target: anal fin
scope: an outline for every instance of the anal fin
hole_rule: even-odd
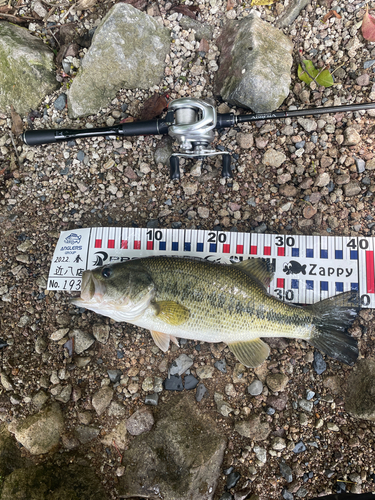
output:
[[[244,342],[238,342],[227,344],[230,350],[243,365],[249,368],[254,368],[262,364],[266,359],[269,356],[270,350],[269,346],[259,338],[253,340]]]
[[[150,332],[155,343],[160,349],[164,352],[168,351],[170,343],[171,338],[169,334],[161,333],[163,332],[154,331],[150,330]],[[175,339],[176,340],[174,336],[173,338],[173,343]]]

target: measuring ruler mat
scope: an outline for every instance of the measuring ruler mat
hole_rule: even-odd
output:
[[[48,280],[47,290],[79,291],[81,286],[81,278],[83,271],[110,263],[122,262],[130,259],[157,255],[187,257],[199,257],[215,263],[232,263],[255,257],[264,258],[270,262],[274,277],[268,289],[269,293],[287,302],[303,304],[311,304],[345,291],[353,290],[359,291],[362,307],[375,308],[374,238],[323,236],[287,235],[210,231],[204,230],[125,228],[110,227],[112,228],[88,228],[62,232],[54,252]]]

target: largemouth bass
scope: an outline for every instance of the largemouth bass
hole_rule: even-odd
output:
[[[353,364],[358,356],[357,342],[346,331],[354,321],[358,311],[351,292],[346,292],[314,304],[303,307],[285,303],[268,294],[266,288],[273,277],[266,260],[252,259],[230,265],[215,264],[207,261],[172,257],[149,257],[105,266],[84,272],[82,279],[81,297],[72,301],[76,306],[86,308],[120,322],[127,322],[149,330],[157,346],[165,352],[169,349],[170,341],[177,343],[177,337],[208,342],[224,342],[243,365],[253,368],[262,364],[269,354],[270,348],[260,337],[285,337],[305,340],[328,355],[347,364]]]

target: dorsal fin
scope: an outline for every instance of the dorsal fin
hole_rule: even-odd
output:
[[[233,264],[235,266],[255,280],[262,284],[264,288],[267,288],[272,280],[274,274],[271,269],[270,264],[266,259],[260,258],[251,258],[241,262]]]

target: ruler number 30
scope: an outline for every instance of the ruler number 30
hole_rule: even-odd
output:
[[[368,240],[364,239],[361,239],[358,241],[358,245],[360,249],[365,250],[368,248]],[[352,238],[347,244],[347,248],[348,247],[354,250],[357,248],[356,239]]]

